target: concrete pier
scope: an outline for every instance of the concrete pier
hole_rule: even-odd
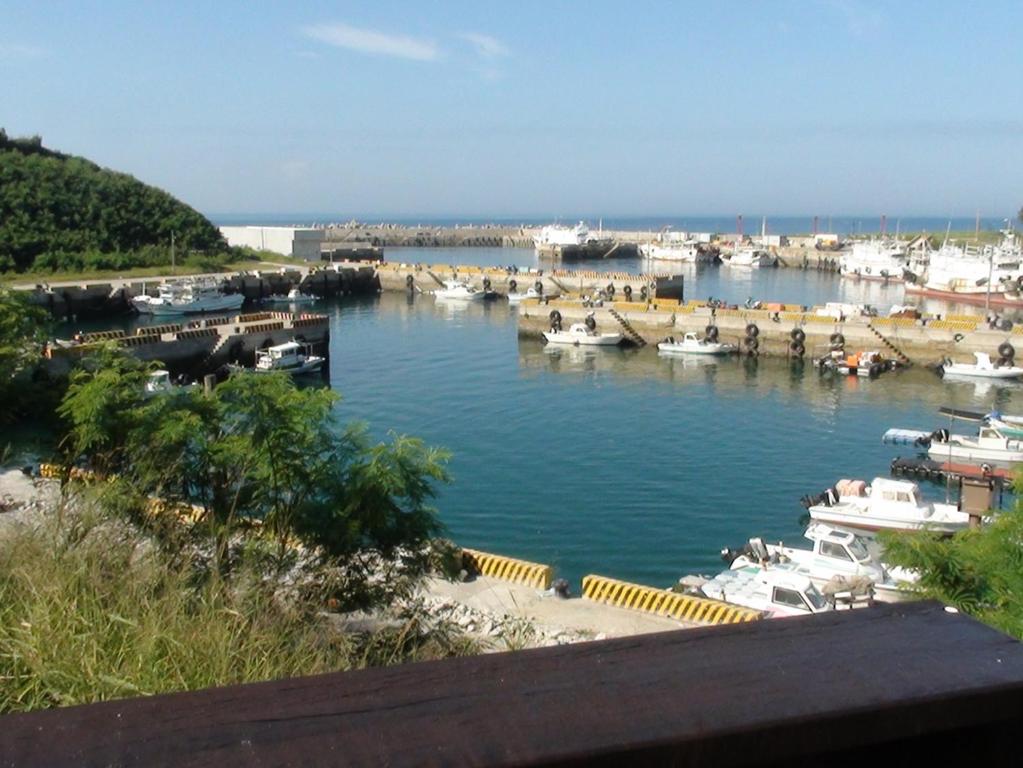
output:
[[[734,344],[743,353],[749,353],[747,339],[751,326],[756,328],[756,356],[798,357],[793,348],[793,333],[797,328],[803,335],[802,345],[806,359],[823,356],[831,349],[833,334],[841,334],[848,351],[879,350],[886,356],[921,365],[937,364],[946,357],[960,362],[974,362],[973,352],[985,352],[997,360],[1000,346],[1006,341],[1018,348],[1023,357],[1023,327],[1017,325],[1008,331],[990,329],[980,318],[968,316],[921,319],[874,317],[850,317],[839,320],[792,307],[775,310],[715,309],[695,304],[678,304],[666,301],[640,302],[618,302],[595,308],[584,307],[580,302],[560,301],[524,301],[519,308],[519,334],[528,337],[539,337],[550,328],[550,314],[556,310],[561,314],[563,327],[584,320],[592,311],[599,330],[621,331],[626,323],[633,334],[649,344],[655,344],[670,336],[678,337],[689,331],[704,335],[708,326],[717,326],[720,341]]]
[[[576,295],[590,295],[601,291],[618,296],[640,299],[657,297],[681,299],[684,295],[684,281],[682,275],[660,274],[638,275],[619,272],[529,268],[516,271],[498,267],[386,263],[378,266],[376,274],[380,289],[386,291],[412,291],[418,293],[428,293],[443,287],[446,280],[463,280],[481,289],[486,288],[505,295],[510,292],[525,292],[531,287],[542,291],[544,296],[571,294]]]
[[[329,353],[329,318],[322,314],[275,312],[260,312],[244,315],[186,319],[179,323],[139,327],[132,335],[120,330],[85,334],[83,343],[67,347],[54,345],[47,348],[47,370],[53,375],[66,375],[76,360],[101,344],[113,342],[127,349],[136,357],[145,361],[159,361],[173,373],[186,373],[195,378],[218,369],[229,362],[252,365],[258,350],[293,340],[310,344],[316,353],[325,356]]]

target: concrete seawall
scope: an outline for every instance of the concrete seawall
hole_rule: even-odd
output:
[[[924,365],[936,364],[946,357],[961,362],[973,362],[973,352],[984,352],[997,359],[999,346],[1007,341],[1023,353],[1023,327],[1018,326],[1009,332],[992,330],[975,318],[960,317],[924,320],[889,318],[852,317],[841,321],[800,311],[729,310],[656,302],[649,305],[617,302],[609,307],[585,308],[579,302],[553,301],[548,303],[529,301],[519,307],[519,334],[528,337],[540,337],[550,326],[550,313],[555,310],[561,313],[563,326],[582,321],[592,311],[599,331],[622,331],[622,324],[612,313],[612,308],[645,343],[655,344],[668,336],[680,336],[689,331],[703,336],[709,324],[717,327],[722,341],[734,344],[742,350],[749,324],[757,326],[758,354],[779,357],[794,357],[792,331],[798,327],[805,335],[803,343],[806,358],[821,356],[830,349],[832,334],[841,333],[848,351],[878,350],[890,357],[901,355],[913,364]]]

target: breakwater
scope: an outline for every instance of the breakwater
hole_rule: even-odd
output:
[[[462,280],[480,289],[492,290],[499,294],[526,292],[530,287],[545,296],[555,296],[564,294],[587,295],[603,291],[607,294],[641,298],[655,297],[680,299],[684,297],[684,280],[681,275],[663,274],[640,275],[627,273],[592,270],[540,269],[535,268],[521,269],[464,265],[429,265],[417,263],[385,263],[376,268],[376,276],[380,289],[386,291],[403,291],[421,294],[443,288],[446,280]]]
[[[793,358],[818,357],[830,351],[838,335],[848,350],[879,350],[887,357],[922,365],[936,364],[945,358],[973,363],[973,352],[984,352],[997,359],[1000,347],[1004,342],[1023,347],[1023,327],[1016,326],[1007,331],[992,329],[979,318],[972,316],[910,318],[853,316],[839,319],[791,305],[759,310],[716,308],[697,303],[680,304],[668,301],[634,302],[615,302],[599,307],[585,307],[581,302],[561,300],[541,301],[524,301],[519,308],[519,334],[526,337],[539,337],[550,328],[552,312],[558,312],[564,326],[583,321],[592,313],[599,330],[624,330],[627,337],[639,343],[655,344],[667,337],[692,332],[704,335],[710,326],[716,327],[721,341],[732,343],[744,354]],[[755,346],[748,342],[755,337]]]
[[[114,343],[128,350],[133,356],[148,362],[158,361],[173,373],[185,373],[196,376],[215,371],[229,362],[252,366],[257,350],[293,340],[309,344],[318,355],[329,355],[329,330],[328,317],[322,314],[277,312],[259,312],[241,315],[211,317],[137,328],[132,334],[119,329],[85,334],[75,343],[68,345],[53,344],[46,348],[46,367],[51,375],[66,375],[79,358],[103,344]]]
[[[198,274],[191,278],[217,283],[223,292],[233,294],[240,293],[253,303],[274,295],[285,295],[293,286],[305,293],[323,298],[335,296],[372,294],[379,290],[373,265],[359,262],[348,262],[343,264],[317,265],[307,269],[291,268],[246,272]],[[182,278],[154,276],[150,278],[127,278],[81,281],[59,281],[31,286],[21,285],[14,288],[29,292],[33,302],[48,309],[56,317],[71,320],[81,317],[113,315],[130,311],[132,298],[143,295],[156,295],[159,283]]]

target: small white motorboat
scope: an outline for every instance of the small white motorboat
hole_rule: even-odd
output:
[[[1001,365],[993,362],[987,353],[973,352],[976,360],[975,364],[956,363],[946,358],[939,370],[942,375],[948,377],[962,377],[1000,379],[1018,379],[1023,377],[1023,368],[1010,363],[1005,365]]]
[[[579,346],[616,346],[622,342],[623,336],[619,333],[598,333],[595,328],[583,323],[573,323],[567,332],[557,328],[553,328],[543,334],[549,344],[563,344]]]
[[[267,297],[264,301],[271,303],[302,304],[315,302],[317,297],[301,293],[297,286],[291,288],[286,295],[281,295],[277,294]]]
[[[510,303],[515,304],[527,299],[541,299],[545,295],[541,292],[537,291],[535,287],[530,287],[525,293],[517,292],[510,292],[507,294],[507,298]],[[552,299],[557,298],[559,294],[550,294],[546,296]]]
[[[727,355],[737,351],[734,345],[707,339],[700,339],[695,332],[687,332],[681,340],[677,340],[673,337],[668,337],[665,341],[658,343],[658,350],[663,352],[708,355]]]
[[[781,541],[777,545],[765,544],[760,538],[754,538],[738,551],[726,549],[721,552],[723,557],[733,570],[752,565],[791,563],[808,576],[827,597],[846,592],[871,594],[884,601],[893,602],[907,599],[912,594],[905,588],[908,582],[915,582],[919,574],[908,573],[900,569],[889,569],[879,558],[873,542],[851,530],[842,529],[817,521],[811,521],[803,536],[812,543],[812,549],[785,546]]]
[[[483,301],[487,296],[487,292],[476,288],[465,281],[455,280],[446,280],[444,283],[445,287],[434,291],[434,296],[439,299],[461,301]]]
[[[835,487],[815,497],[806,497],[803,501],[811,518],[835,526],[854,529],[862,535],[872,535],[881,530],[920,531],[933,531],[950,534],[969,528],[970,515],[952,504],[931,503],[923,501],[918,485],[910,481],[888,479],[878,477],[869,486],[863,480],[840,480]]]
[[[780,564],[766,567],[755,564],[748,564],[742,567],[727,570],[700,584],[699,591],[708,598],[765,612],[770,617],[778,617],[808,615],[833,610],[834,606],[823,596],[808,576],[792,565]]]
[[[1007,436],[995,425],[989,424],[980,427],[976,436],[970,436],[951,433],[945,429],[937,430],[929,435],[928,456],[937,461],[950,461],[958,459],[968,463],[977,464],[993,462],[1005,465],[1023,463],[1023,439]]]
[[[311,354],[310,346],[293,340],[258,351],[256,355],[256,363],[254,368],[249,369],[238,366],[230,366],[234,370],[243,370],[261,374],[281,372],[293,375],[298,375],[319,372],[326,358]]]

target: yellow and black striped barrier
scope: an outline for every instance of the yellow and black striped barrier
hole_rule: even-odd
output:
[[[616,580],[592,574],[583,577],[582,588],[583,597],[598,602],[645,612],[673,619],[711,625],[747,622],[762,618],[761,612],[711,599],[686,595]]]
[[[550,589],[552,582],[552,568],[548,565],[544,565],[469,549],[462,549],[463,561],[469,566],[482,575],[519,583],[539,589]]]

